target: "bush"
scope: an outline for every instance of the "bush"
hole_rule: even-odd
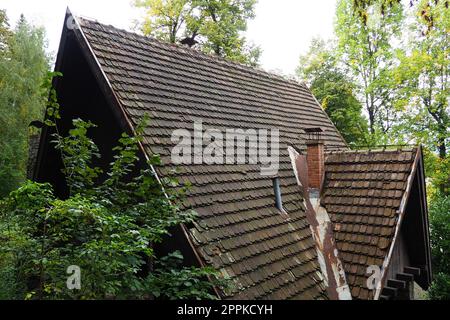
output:
[[[450,276],[447,274],[441,273],[439,273],[435,275],[434,280],[428,292],[429,299],[434,300],[449,300],[450,298]]]
[[[0,298],[17,299],[146,299],[154,297],[168,299],[213,299],[212,286],[225,283],[217,280],[208,281],[208,277],[216,279],[217,274],[213,269],[182,268],[182,257],[178,252],[159,260],[152,249],[153,245],[162,242],[171,227],[194,220],[195,212],[180,210],[181,193],[168,190],[167,198],[151,170],[142,170],[140,174],[132,178],[138,158],[136,154],[140,137],[130,137],[124,134],[115,150],[116,154],[105,181],[98,183],[102,170],[91,166],[92,160],[99,156],[97,147],[87,135],[93,124],[75,119],[74,127],[66,138],[54,134],[54,143],[62,155],[65,176],[70,192],[69,199],[60,199],[55,196],[51,185],[28,182],[0,203]],[[69,290],[66,284],[68,277],[67,271],[69,266],[78,266],[81,271],[81,289]],[[148,166],[159,164],[159,158],[155,156]],[[154,272],[148,272],[153,263],[156,268]]]
[[[434,277],[433,283],[429,293],[430,299],[449,300],[450,298],[450,258],[449,254],[450,250],[450,196],[438,193],[432,197],[430,205],[431,242],[432,248],[432,258]]]

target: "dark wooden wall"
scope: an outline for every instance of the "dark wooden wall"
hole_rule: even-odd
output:
[[[80,48],[74,38],[74,34],[69,32],[65,48],[65,53],[59,71],[63,73],[63,77],[59,78],[56,85],[59,103],[61,107],[61,119],[58,123],[58,128],[63,136],[72,128],[72,120],[78,118],[91,121],[98,127],[89,130],[89,135],[99,147],[102,157],[94,164],[105,169],[113,158],[112,151],[122,131],[108,106],[107,102],[103,95],[87,62],[84,57]],[[53,130],[47,130],[44,134],[45,143],[41,160],[38,166],[36,180],[40,182],[49,182],[53,184],[59,196],[67,196],[67,188],[61,171],[62,165],[60,156],[51,143]]]
[[[404,234],[402,232],[398,238],[395,246],[393,252],[389,269],[387,275],[388,273],[387,279],[395,279],[397,274],[403,272],[404,268],[410,266],[410,260],[407,252],[408,252],[407,244],[404,238]]]

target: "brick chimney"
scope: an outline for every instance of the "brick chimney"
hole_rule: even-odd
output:
[[[322,182],[324,174],[324,143],[322,139],[322,134],[323,130],[320,128],[310,128],[304,130],[308,134],[308,138],[306,143],[307,147],[307,155],[308,177],[309,188],[316,189],[320,189]]]

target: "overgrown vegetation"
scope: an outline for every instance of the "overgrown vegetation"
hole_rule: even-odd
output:
[[[162,258],[156,256],[153,248],[167,236],[171,227],[192,222],[196,216],[194,212],[181,210],[180,202],[183,193],[174,189],[176,181],[172,179],[165,193],[150,168],[160,162],[156,156],[148,163],[148,167],[136,175],[138,158],[137,152],[143,125],[138,127],[137,136],[131,137],[123,133],[115,150],[115,156],[104,181],[98,180],[103,170],[92,166],[93,159],[100,157],[97,147],[88,136],[89,129],[95,125],[78,119],[73,121],[73,128],[66,137],[54,134],[54,145],[61,154],[64,166],[63,170],[70,193],[67,199],[57,198],[51,185],[28,182],[12,193],[0,203],[0,298],[31,299],[215,299],[213,287],[225,284],[224,280],[217,280],[218,274],[212,269],[186,268],[182,266],[182,256],[177,252]],[[66,283],[68,278],[67,268],[75,265],[81,269],[81,286],[79,290],[69,290]],[[46,125],[55,127],[59,114],[57,101],[50,100]],[[55,97],[56,93],[52,88],[50,96]]]
[[[429,293],[430,299],[447,300],[450,298],[450,238],[450,195],[436,194],[431,201],[430,211],[432,258],[434,277],[434,281]]]

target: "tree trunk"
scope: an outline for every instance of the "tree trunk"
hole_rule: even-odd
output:
[[[441,159],[445,159],[447,156],[447,151],[445,143],[445,139],[441,138],[439,140],[439,145],[438,147],[439,151],[439,155]]]
[[[445,138],[442,137],[438,139],[439,144],[438,146],[439,152],[439,156],[442,160],[446,159],[447,155],[447,150],[445,142]],[[448,184],[450,181],[450,172],[449,175],[447,182],[442,182],[438,187],[440,191],[442,194],[446,194],[447,188],[448,188]]]
[[[375,116],[373,111],[372,110],[368,110],[369,116],[369,127],[371,135],[374,136],[375,134]]]

